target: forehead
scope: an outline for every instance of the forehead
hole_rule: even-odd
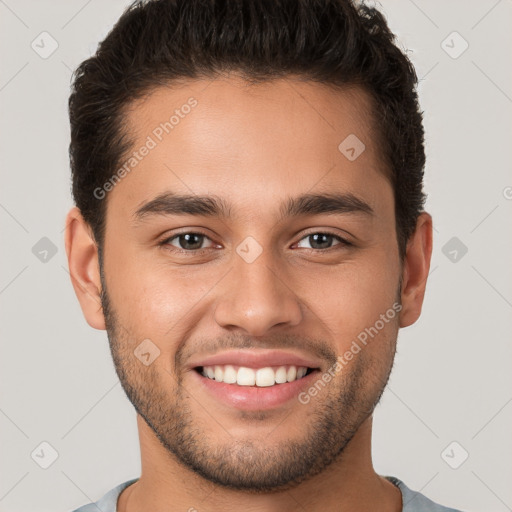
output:
[[[343,188],[350,192],[364,192],[369,203],[379,201],[379,190],[388,196],[390,191],[372,124],[371,100],[365,92],[356,88],[334,89],[321,84],[288,78],[269,81],[257,84],[249,84],[239,77],[197,80],[155,89],[143,98],[131,104],[126,114],[126,129],[133,141],[133,149],[120,164],[128,170],[110,194],[109,202],[123,198],[124,208],[134,210],[140,203],[168,190],[180,193],[223,196],[238,204],[241,210],[254,208],[254,199],[263,202],[308,191],[329,192]],[[251,202],[237,201],[249,197]]]

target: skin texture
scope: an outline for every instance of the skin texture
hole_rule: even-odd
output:
[[[395,223],[393,190],[385,174],[372,122],[369,97],[359,89],[335,91],[322,85],[288,78],[251,86],[235,75],[158,89],[130,106],[126,121],[138,149],[155,128],[192,96],[198,104],[109,192],[102,280],[95,241],[76,207],[67,214],[66,247],[72,281],[87,322],[96,329],[107,329],[118,376],[137,413],[143,467],[140,479],[122,493],[117,506],[120,511],[190,510],[209,511],[227,510],[290,511],[301,505],[307,510],[401,511],[401,492],[374,472],[371,459],[371,415],[391,372],[398,330],[415,322],[420,315],[432,250],[432,222],[427,212],[420,215],[403,264],[399,260]],[[403,307],[307,405],[294,400],[268,411],[244,411],[220,402],[199,386],[190,362],[224,349],[264,350],[281,349],[318,359],[323,374],[363,330],[375,324],[395,303]],[[222,197],[230,205],[231,217],[155,214],[136,219],[135,210],[164,192]],[[322,194],[335,192],[352,194],[369,205],[374,213],[312,214],[281,218],[279,205],[287,199],[306,193]],[[350,162],[337,147],[351,133],[365,143],[364,153]],[[147,338],[159,348],[160,356],[147,367],[133,354],[136,347]],[[235,250],[250,235],[263,251],[249,264]],[[160,244],[178,233],[202,233],[195,252],[183,248],[178,237]],[[325,232],[335,235],[319,247],[309,235]],[[336,235],[352,244],[340,243]]]

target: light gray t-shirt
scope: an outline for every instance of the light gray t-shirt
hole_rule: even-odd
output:
[[[399,488],[402,494],[403,507],[401,512],[461,512],[455,509],[444,507],[435,503],[419,493],[411,490],[401,481],[394,477],[385,476],[387,479]],[[127,487],[138,480],[138,478],[130,480],[119,485],[108,492],[97,502],[85,505],[72,512],[117,512],[117,500],[122,491]]]

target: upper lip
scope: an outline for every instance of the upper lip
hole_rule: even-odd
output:
[[[289,352],[277,350],[245,349],[238,349],[218,353],[214,355],[192,362],[188,365],[192,368],[219,365],[230,365],[247,367],[252,368],[260,368],[272,366],[281,366],[292,365],[300,367],[319,368],[321,363],[313,358]]]

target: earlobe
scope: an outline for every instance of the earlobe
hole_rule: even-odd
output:
[[[406,327],[416,322],[420,315],[423,302],[430,265],[432,249],[432,217],[424,211],[418,218],[415,231],[408,242],[406,254],[404,261],[402,277],[402,290],[401,294],[402,308],[400,318],[400,327]]]
[[[65,244],[71,281],[86,320],[91,327],[102,330],[106,329],[101,302],[101,284],[97,246],[89,226],[84,220],[78,208],[74,207],[69,212],[66,218]]]

